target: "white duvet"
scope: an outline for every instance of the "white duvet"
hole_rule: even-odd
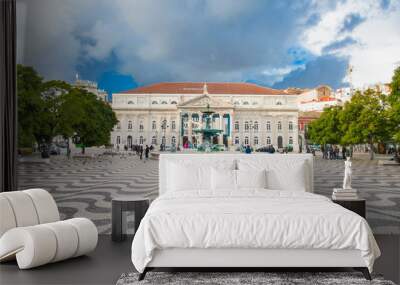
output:
[[[173,192],[162,195],[154,201],[141,222],[132,244],[132,261],[137,270],[141,273],[152,258],[155,249],[175,248],[260,248],[321,249],[359,249],[367,267],[372,271],[374,260],[380,255],[380,251],[372,234],[370,227],[362,217],[334,203],[325,197],[310,193],[285,191],[249,189],[247,192],[243,190],[209,195],[195,191]]]

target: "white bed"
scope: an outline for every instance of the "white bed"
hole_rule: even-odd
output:
[[[381,254],[367,222],[361,217],[332,202],[327,198],[313,193],[312,155],[280,155],[258,154],[254,155],[222,154],[169,154],[160,156],[160,197],[153,202],[141,223],[132,243],[132,261],[137,270],[145,274],[149,268],[160,267],[319,267],[351,267],[369,269],[362,272],[368,277],[375,259]],[[262,189],[258,184],[264,176],[267,183]],[[229,175],[235,175],[235,188],[230,183]]]

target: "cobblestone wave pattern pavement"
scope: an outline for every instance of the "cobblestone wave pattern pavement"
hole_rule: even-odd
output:
[[[142,161],[135,155],[116,156],[106,156],[90,159],[69,159],[59,156],[53,156],[49,164],[29,163],[20,163],[18,168],[19,182],[19,189],[36,188],[44,188],[52,194],[56,201],[63,219],[75,217],[86,217],[94,221],[100,233],[111,233],[111,200],[113,195],[121,195],[144,196],[154,200],[158,193],[158,161],[154,160]],[[367,219],[375,233],[384,234],[392,233],[400,235],[400,166],[379,166],[376,161],[360,160],[353,160],[353,187],[359,190],[361,196],[367,199]],[[316,193],[330,197],[333,187],[341,187],[343,176],[343,161],[333,161],[323,160],[317,157],[314,164],[314,188]]]

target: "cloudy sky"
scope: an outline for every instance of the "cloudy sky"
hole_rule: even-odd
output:
[[[311,87],[321,84],[328,84],[336,88],[350,84],[347,70],[349,65],[353,66],[352,81],[356,87],[390,80],[394,68],[400,64],[400,0],[299,1],[233,0],[17,0],[18,30],[18,62],[33,66],[47,79],[60,79],[72,82],[78,72],[81,78],[97,81],[110,92],[161,81],[217,81],[252,82],[277,88],[296,87]]]

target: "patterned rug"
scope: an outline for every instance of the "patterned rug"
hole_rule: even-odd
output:
[[[122,274],[115,285],[136,285],[155,284],[159,285],[168,284],[174,285],[193,284],[234,285],[232,284],[243,285],[250,284],[283,285],[313,284],[336,285],[357,285],[361,284],[376,285],[396,285],[391,281],[385,280],[380,276],[374,276],[372,281],[366,280],[360,272],[320,272],[316,273],[306,272],[219,272],[148,272],[144,280],[138,282],[138,273],[134,273]]]

